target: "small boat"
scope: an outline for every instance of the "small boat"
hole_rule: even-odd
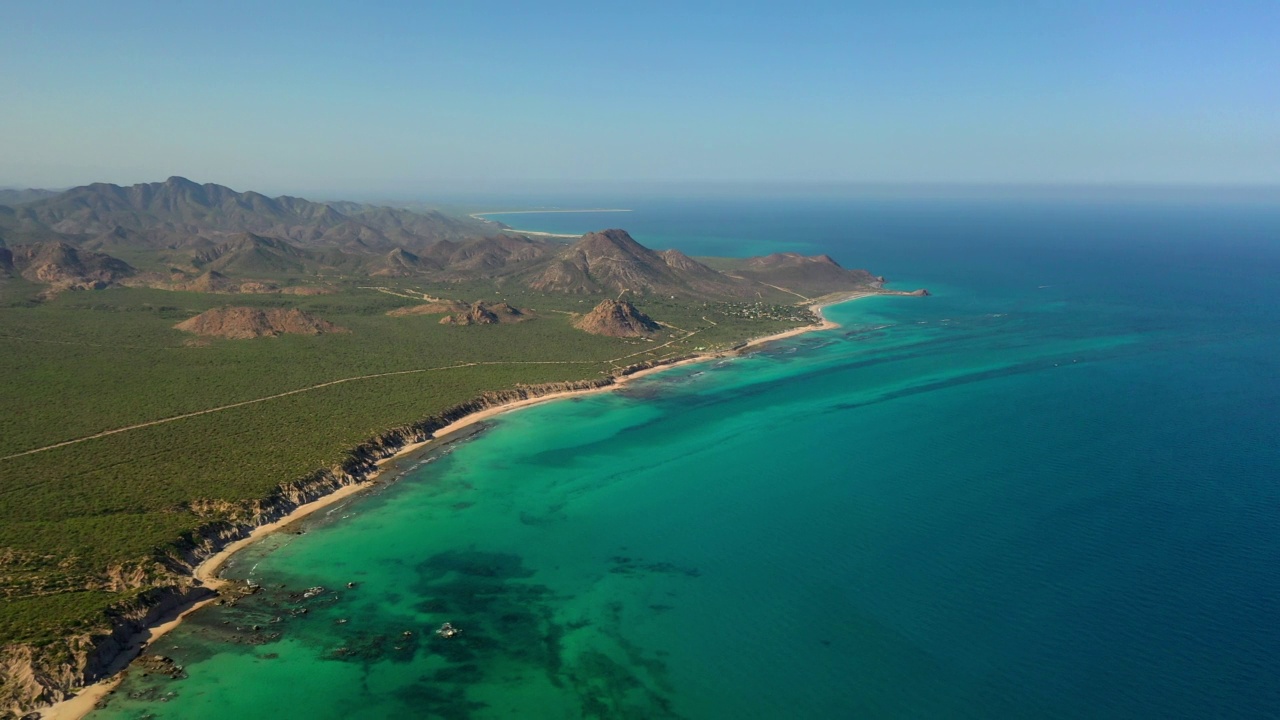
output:
[[[438,635],[447,639],[452,638],[461,633],[463,631],[453,626],[450,622],[445,622],[434,632]]]

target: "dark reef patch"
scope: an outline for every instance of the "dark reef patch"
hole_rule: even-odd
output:
[[[447,639],[432,635],[424,644],[424,650],[444,659],[449,664],[405,691],[407,700],[440,717],[467,718],[480,708],[467,699],[466,687],[505,675],[541,673],[552,686],[570,689],[578,695],[584,718],[675,718],[668,699],[658,690],[666,686],[664,663],[644,655],[621,636],[620,607],[606,610],[607,625],[598,627],[588,620],[558,621],[554,609],[564,600],[545,586],[531,581],[535,573],[526,568],[519,555],[476,551],[450,551],[433,556],[417,565],[418,578],[413,590],[425,599],[415,607],[463,630],[460,635]],[[619,654],[593,648],[576,652],[566,652],[565,636],[586,629],[603,635],[601,643]],[[673,570],[660,564],[643,568],[652,572],[669,572]],[[610,655],[621,654],[622,661]]]
[[[667,667],[660,654],[642,648],[625,638],[624,605],[616,600],[581,608],[571,617],[565,617],[566,597],[536,581],[536,575],[518,554],[455,550],[439,553],[407,567],[398,595],[417,599],[412,613],[394,612],[361,582],[360,590],[304,587],[305,579],[292,577],[287,585],[275,584],[193,615],[180,633],[168,637],[151,651],[164,653],[155,673],[131,679],[127,698],[144,704],[168,702],[183,685],[172,678],[184,675],[184,665],[199,673],[198,663],[220,653],[249,653],[259,662],[278,661],[279,655],[262,646],[286,637],[305,644],[322,660],[360,666],[367,677],[387,661],[415,669],[411,681],[385,693],[412,710],[414,716],[467,720],[493,711],[484,696],[498,686],[524,681],[543,682],[566,693],[568,701],[584,718],[675,718]],[[648,573],[696,575],[696,569],[620,556],[610,566],[640,577]],[[445,622],[462,631],[448,638],[435,632]]]

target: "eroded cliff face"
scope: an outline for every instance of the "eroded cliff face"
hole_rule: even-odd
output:
[[[0,717],[18,718],[38,707],[65,699],[73,689],[105,677],[108,669],[119,661],[137,635],[178,609],[214,594],[188,578],[171,586],[150,588],[113,607],[104,617],[101,631],[74,635],[44,646],[10,645],[0,649]]]
[[[263,525],[280,520],[295,509],[347,486],[364,482],[377,471],[377,461],[394,455],[406,446],[431,439],[434,433],[455,421],[482,410],[560,392],[579,391],[609,386],[622,376],[680,359],[631,366],[611,376],[590,380],[516,387],[484,394],[407,426],[392,429],[354,448],[342,464],[281,485],[268,497],[246,502],[194,501],[190,507],[197,515],[219,519],[210,521],[173,546],[156,550],[154,556],[105,570],[107,588],[120,593],[138,592],[106,613],[99,629],[43,646],[11,645],[0,648],[0,718],[19,718],[35,709],[67,698],[74,689],[100,680],[117,671],[126,654],[138,650],[129,643],[136,635],[187,605],[213,593],[194,578],[194,570],[204,560]]]

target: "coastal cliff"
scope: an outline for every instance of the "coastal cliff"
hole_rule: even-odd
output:
[[[341,464],[280,485],[267,497],[245,502],[193,502],[190,510],[211,520],[172,545],[129,565],[109,568],[106,572],[113,590],[130,596],[107,612],[98,628],[45,645],[13,644],[0,648],[0,718],[19,718],[39,708],[69,698],[76,689],[111,676],[140,649],[135,641],[139,634],[195,602],[216,594],[194,577],[195,569],[205,560],[261,527],[286,517],[294,510],[340,489],[365,482],[377,473],[379,461],[396,455],[406,447],[432,439],[436,432],[476,412],[557,393],[585,391],[614,385],[621,376],[687,359],[680,357],[628,366],[609,376],[589,380],[522,386],[483,394],[414,423],[389,430],[353,448]]]

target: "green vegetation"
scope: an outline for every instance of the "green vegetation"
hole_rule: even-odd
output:
[[[573,314],[589,311],[601,297],[553,295],[483,283],[432,287],[410,281],[329,279],[339,292],[327,295],[219,295],[127,288],[63,293],[43,303],[32,300],[43,288],[14,279],[0,282],[0,358],[5,369],[6,390],[0,400],[0,482],[0,643],[50,641],[99,622],[102,609],[139,591],[115,592],[110,568],[135,564],[219,515],[207,508],[264,497],[278,485],[340,462],[348,449],[390,428],[418,420],[487,391],[518,385],[595,378],[627,365],[735,343],[799,324],[784,311],[752,316],[739,304],[643,299],[636,305],[668,328],[650,340],[597,337],[571,328]],[[221,305],[298,308],[349,329],[350,333],[237,340],[199,339],[171,328],[179,321]],[[465,300],[503,300],[535,311],[538,319],[520,324],[461,327],[440,325],[440,315],[388,317],[387,310],[421,303],[421,294]],[[253,400],[347,378],[351,381],[14,457],[19,453],[120,428]],[[303,280],[280,277],[281,285]],[[385,285],[385,291],[358,286]]]
[[[68,631],[87,630],[93,626],[92,622],[105,606],[127,599],[138,592],[125,594],[96,591],[83,591],[24,597],[4,601],[4,611],[0,615],[0,637],[6,638],[5,642],[21,642],[42,643],[65,635]]]

